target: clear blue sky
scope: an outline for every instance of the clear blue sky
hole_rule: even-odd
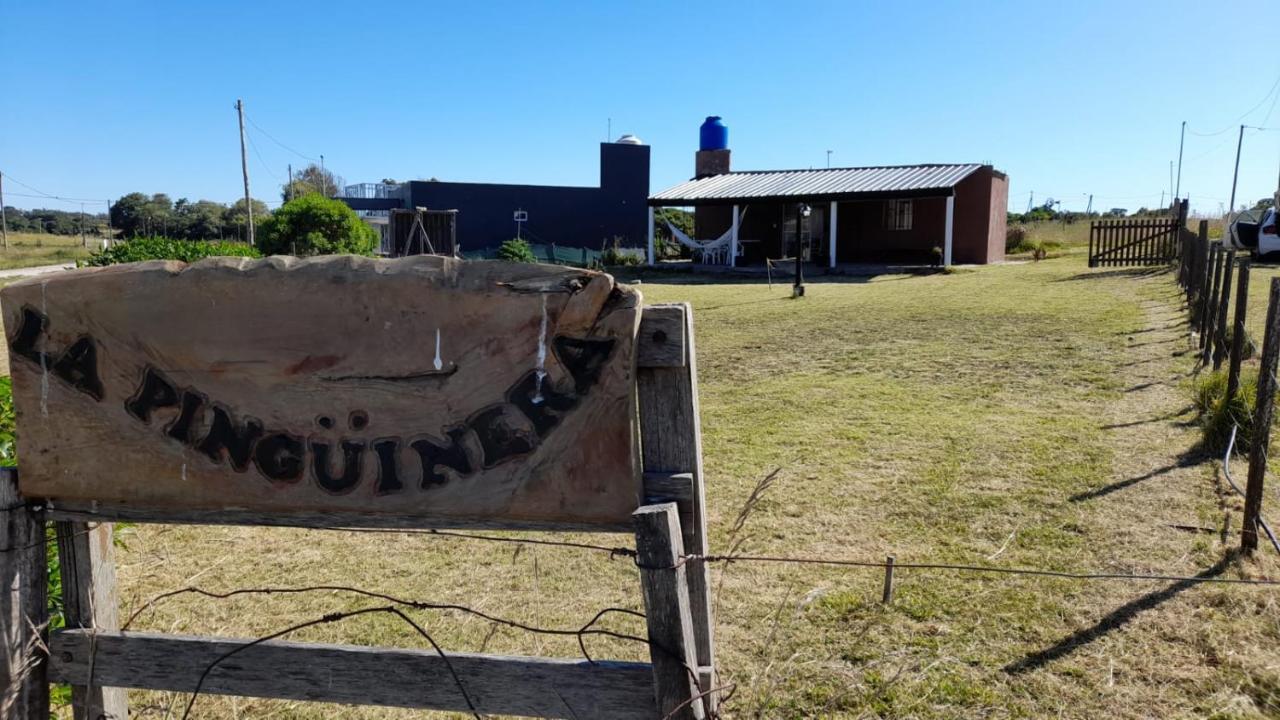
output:
[[[108,199],[134,190],[229,202],[242,194],[234,100],[243,97],[251,121],[250,169],[256,197],[277,201],[287,162],[306,163],[270,138],[325,163],[350,183],[391,178],[590,185],[598,178],[598,148],[611,117],[614,136],[635,133],[653,146],[653,191],[688,178],[703,116],[721,114],[729,126],[734,169],[823,167],[829,148],[836,166],[930,162],[990,162],[1011,175],[1011,207],[1024,209],[1029,191],[1080,210],[1091,192],[1097,207],[1156,205],[1169,186],[1169,161],[1177,157],[1179,122],[1202,134],[1232,128],[1219,136],[1187,138],[1182,184],[1197,209],[1214,212],[1229,197],[1236,125],[1244,122],[1280,128],[1279,57],[1274,2],[894,3],[599,2],[295,3],[230,0],[214,3],[0,1],[0,60],[7,89],[0,107],[0,170],[6,174],[7,205],[79,207],[40,198],[15,182],[66,197]],[[1280,167],[1280,131],[1247,133],[1238,199],[1250,202],[1273,192]]]

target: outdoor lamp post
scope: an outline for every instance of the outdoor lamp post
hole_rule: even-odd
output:
[[[793,298],[803,297],[805,293],[803,274],[803,264],[802,227],[804,221],[811,215],[811,209],[808,204],[802,203],[797,206],[795,249],[796,254],[795,279],[793,290]]]

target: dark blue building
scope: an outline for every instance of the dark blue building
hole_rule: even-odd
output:
[[[616,237],[622,247],[644,248],[647,238],[647,200],[649,192],[650,148],[632,136],[625,136],[617,142],[600,144],[600,182],[598,187],[553,186],[425,181],[411,181],[396,186],[366,185],[350,186],[340,199],[357,211],[388,211],[395,208],[457,211],[456,238],[463,253],[494,247],[516,236],[515,211],[523,211],[528,219],[522,223],[522,236],[534,243],[598,250],[607,242],[611,247]]]

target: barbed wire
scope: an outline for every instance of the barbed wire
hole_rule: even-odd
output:
[[[214,659],[202,672],[182,715],[183,720],[188,718],[201,692],[208,677],[216,667],[229,658],[247,649],[309,627],[332,623],[358,616],[377,613],[390,614],[399,618],[412,627],[429,643],[443,661],[472,715],[478,720],[483,720],[452,663],[443,650],[427,631],[401,611],[396,606],[380,606],[327,614],[318,618],[293,625],[281,630],[255,639],[245,644],[237,646]]]
[[[208,590],[198,587],[189,587],[162,593],[153,597],[134,610],[121,626],[121,630],[127,630],[139,616],[165,601],[178,596],[190,594],[218,600],[247,595],[288,595],[318,592],[342,592],[386,601],[395,605],[421,610],[457,611],[477,617],[497,625],[505,626],[536,634],[559,636],[575,636],[585,658],[594,663],[585,647],[583,636],[597,635],[644,643],[649,641],[637,636],[594,627],[604,616],[611,613],[624,614],[645,619],[644,613],[626,608],[614,607],[603,608],[578,630],[539,627],[497,616],[463,605],[452,603],[440,603],[401,598],[390,594],[342,585],[314,585],[301,587],[264,587],[242,588],[221,592]]]

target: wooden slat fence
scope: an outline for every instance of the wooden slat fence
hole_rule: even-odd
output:
[[[1144,266],[1172,264],[1178,255],[1179,228],[1181,224],[1178,218],[1133,218],[1120,220],[1096,221],[1091,224],[1089,247],[1089,267],[1112,266]]]

